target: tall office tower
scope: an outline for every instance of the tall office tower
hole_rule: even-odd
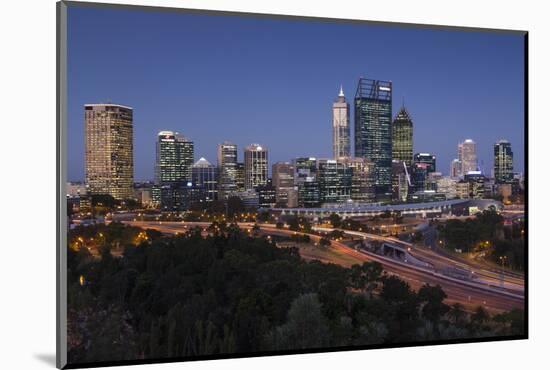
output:
[[[289,194],[294,188],[294,167],[291,163],[287,162],[277,162],[272,165],[272,183],[276,190],[276,205],[279,207],[289,207]]]
[[[424,163],[428,165],[427,169],[428,173],[435,172],[436,170],[436,156],[432,154],[428,153],[416,153],[414,156],[414,162],[417,163]]]
[[[302,183],[298,187],[298,206],[306,208],[318,207],[320,204],[320,196],[319,183],[315,178],[311,177],[306,177]]]
[[[417,192],[421,191],[428,190],[426,186],[427,179],[430,172],[430,164],[422,162],[414,162],[412,167],[411,174],[411,183],[413,188],[413,192]]]
[[[156,151],[155,182],[160,185],[171,184],[179,184],[191,181],[192,177],[192,167],[194,159],[194,142],[176,132],[168,131],[160,131],[157,136]]]
[[[374,191],[373,170],[373,164],[364,158],[348,158],[341,160],[347,167],[351,169],[352,176],[351,181],[351,199],[354,201],[364,203],[370,203],[374,201],[375,197]]]
[[[465,176],[469,172],[473,171],[477,171],[477,163],[476,144],[472,139],[467,139],[458,145],[458,158],[461,164],[461,171],[460,176]]]
[[[125,199],[133,197],[133,108],[115,104],[86,104],[84,108],[85,124],[85,178],[90,194],[108,194],[117,199]]]
[[[403,105],[394,119],[392,126],[392,159],[403,162],[410,168],[413,160],[413,122],[408,112]]]
[[[391,202],[392,192],[391,173],[392,165],[392,83],[390,82],[360,78],[356,92],[354,108],[355,112],[355,156],[368,159],[374,164],[374,175],[376,202]]]
[[[235,179],[237,191],[241,192],[245,191],[245,166],[243,162],[238,162],[236,166],[236,174]]]
[[[449,173],[451,178],[459,178],[461,175],[461,164],[459,160],[460,159],[453,159],[451,162],[450,167],[450,171]]]
[[[392,200],[396,202],[406,202],[409,191],[410,186],[411,188],[411,182],[408,170],[409,166],[408,167],[405,161],[393,160],[392,163]]]
[[[267,179],[266,184],[257,186],[256,190],[258,194],[258,202],[259,202],[258,206],[261,208],[273,208],[276,204],[276,190],[271,179]]]
[[[317,207],[319,204],[319,184],[317,180],[317,159],[312,157],[302,157],[293,159],[294,173],[294,183],[298,190],[297,205],[300,207]]]
[[[236,185],[237,169],[237,146],[234,144],[226,141],[218,145],[217,152],[217,160],[219,179],[219,193],[218,195],[219,199],[227,199],[230,193],[238,190]]]
[[[330,159],[318,160],[318,176],[320,200],[323,203],[337,203],[344,202],[351,199],[352,173],[352,170],[341,161]]]
[[[494,146],[494,178],[497,183],[511,183],[514,177],[513,174],[513,153],[511,148],[511,144],[506,140],[499,140]]]
[[[342,87],[340,87],[340,91],[332,106],[332,121],[333,141],[332,139],[333,147],[333,158],[337,159],[350,157],[350,131],[349,114],[350,108],[345,98]]]
[[[208,202],[213,201],[218,199],[218,168],[205,159],[206,158],[201,157],[192,167],[192,183],[195,187],[203,188],[206,193],[206,198],[204,199]]]
[[[268,152],[266,148],[258,144],[252,144],[244,148],[244,161],[245,189],[255,189],[257,186],[266,184],[268,176]]]
[[[191,197],[197,194],[191,190],[192,171],[192,167],[194,159],[194,143],[187,138],[173,131],[160,131],[157,136],[156,149],[155,180],[154,199],[154,203],[159,204],[161,209],[174,211],[187,209],[191,202]]]

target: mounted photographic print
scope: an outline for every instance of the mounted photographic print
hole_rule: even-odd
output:
[[[370,21],[69,2],[58,2],[58,368],[71,368],[384,348],[519,339],[527,339],[527,64],[527,32],[376,22]]]

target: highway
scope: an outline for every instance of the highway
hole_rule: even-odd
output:
[[[386,272],[397,276],[407,282],[414,289],[418,289],[426,283],[433,285],[439,284],[447,294],[447,303],[459,302],[464,305],[468,310],[472,311],[478,306],[482,306],[490,312],[499,312],[516,308],[524,308],[524,295],[522,291],[503,289],[472,281],[462,280],[450,277],[429,269],[416,266],[363,250],[359,250],[347,245],[340,241],[332,241],[331,247],[334,251],[348,256],[360,263],[367,261],[375,261],[380,262]],[[211,224],[207,222],[192,222],[140,221],[123,221],[127,224],[144,228],[155,229],[168,234],[182,233],[195,226],[205,227]],[[296,233],[287,229],[277,229],[273,224],[257,224],[263,233],[271,235],[291,236]],[[388,242],[401,242],[396,239],[361,233],[364,238],[380,238]],[[423,254],[424,259],[442,259],[440,255]],[[238,223],[241,228],[250,229],[254,223]],[[313,241],[317,241],[322,237],[312,234],[308,234]],[[419,257],[421,257],[421,252],[416,251]]]

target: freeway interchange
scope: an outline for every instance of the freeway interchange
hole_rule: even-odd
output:
[[[378,261],[386,273],[395,275],[408,283],[414,289],[419,289],[423,284],[440,285],[446,293],[448,303],[459,303],[472,312],[479,305],[492,312],[500,312],[518,308],[524,309],[524,280],[522,275],[515,273],[505,274],[439,254],[432,250],[416,246],[391,237],[385,237],[361,232],[339,229],[352,239],[346,241],[336,240],[331,241],[330,249],[333,256],[341,255],[358,264],[369,261]],[[155,229],[166,234],[184,233],[190,228],[197,226],[203,228],[210,226],[209,222],[134,221],[122,221],[126,224],[143,228]],[[277,228],[274,224],[266,224],[258,223],[259,231],[262,235],[287,236],[306,233]],[[375,241],[384,245],[387,250],[394,251],[388,255],[377,253],[363,246]],[[318,234],[307,234],[312,241],[317,242],[334,228],[312,227]],[[238,223],[240,228],[250,230],[255,223]],[[322,259],[327,262],[343,264],[340,259],[329,257]],[[395,252],[402,257],[395,258]],[[458,271],[463,273],[452,273]]]

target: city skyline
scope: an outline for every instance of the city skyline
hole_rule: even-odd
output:
[[[523,61],[514,50],[523,47],[521,36],[473,32],[476,36],[443,30],[428,34],[421,30],[377,27],[372,25],[342,25],[343,31],[331,24],[312,21],[311,27],[331,41],[330,30],[347,37],[346,45],[353,45],[350,30],[361,28],[363,37],[372,36],[397,41],[401,35],[426,52],[440,50],[439,60],[421,66],[390,63],[391,67],[383,68],[383,59],[372,55],[368,62],[352,63],[361,53],[351,50],[349,56],[338,62],[330,54],[320,67],[310,63],[319,55],[323,43],[308,32],[298,40],[281,43],[298,24],[288,20],[262,20],[261,24],[253,18],[221,18],[221,26],[235,27],[238,38],[233,47],[258,46],[256,38],[243,34],[252,29],[273,29],[275,38],[280,41],[273,46],[277,55],[284,51],[300,52],[295,48],[309,38],[317,40],[311,47],[314,55],[296,66],[297,70],[279,82],[281,69],[274,68],[269,75],[257,65],[247,72],[245,67],[232,69],[223,84],[215,84],[225,92],[222,99],[213,99],[207,85],[221,75],[217,71],[211,79],[203,67],[201,76],[204,82],[191,77],[187,71],[195,62],[182,59],[182,53],[175,53],[181,65],[170,64],[168,69],[178,83],[179,91],[165,72],[158,72],[153,68],[145,78],[138,73],[145,67],[140,63],[128,64],[125,71],[115,66],[108,71],[102,70],[100,64],[85,61],[98,44],[102,31],[93,35],[82,34],[76,21],[69,42],[76,45],[69,54],[69,148],[74,154],[69,160],[69,180],[83,180],[83,155],[81,146],[83,125],[82,104],[111,100],[134,107],[134,179],[139,180],[153,180],[155,138],[159,130],[177,131],[194,141],[196,158],[204,157],[211,162],[215,162],[217,144],[229,139],[238,146],[238,161],[243,162],[243,147],[257,141],[270,148],[269,168],[273,163],[306,156],[332,158],[330,107],[342,83],[348,101],[353,99],[353,91],[359,77],[392,80],[394,93],[393,120],[403,100],[414,121],[414,152],[430,152],[436,155],[440,164],[438,170],[447,174],[450,161],[456,157],[456,144],[469,137],[478,143],[478,157],[486,174],[491,172],[494,143],[503,138],[508,139],[514,148],[514,171],[523,173],[523,106],[522,101]],[[87,27],[93,27],[89,22],[98,22],[108,30],[118,21],[130,24],[142,18],[139,11],[122,10],[106,13],[96,9],[84,16],[76,6],[68,15]],[[448,42],[464,52],[459,58],[463,64],[466,51],[476,52],[476,63],[467,63],[468,69],[452,64],[452,76],[447,72],[442,76],[443,61],[451,57]],[[194,20],[184,14],[170,15],[164,28],[175,27],[181,36],[182,29],[203,29],[208,26],[208,18]],[[155,46],[147,55],[148,61],[164,67],[169,48]],[[478,78],[481,71],[488,76],[464,96],[465,81],[457,81],[469,71],[472,78]],[[215,43],[208,33],[199,46],[189,39],[192,48],[204,56]],[[425,78],[429,67],[434,71],[428,80],[433,88],[412,89],[415,82]],[[126,58],[135,53],[129,44],[121,50],[113,49],[108,42],[104,47]],[[141,92],[134,88],[148,82],[159,96]],[[237,54],[229,54],[229,65],[233,68],[240,58]],[[427,38],[435,44],[429,48],[418,44],[418,40]],[[502,77],[518,89],[502,89]],[[263,60],[271,55],[264,45],[262,55],[253,61]],[[488,65],[497,58],[499,68],[488,72]],[[440,90],[446,77],[455,81],[444,90]],[[306,69],[313,69],[323,77],[316,80]],[[145,26],[146,30],[158,23],[153,16]],[[86,88],[73,93],[71,87],[84,83]],[[78,71],[71,68],[71,60],[82,64]],[[148,40],[163,36],[164,32],[156,31]],[[259,75],[266,75],[266,80],[250,81]],[[174,94],[170,97],[161,89],[163,85]],[[118,77],[108,83],[107,77],[118,73]],[[337,71],[326,69],[332,63]],[[218,109],[211,109],[214,100]],[[480,131],[481,123],[488,127]],[[227,93],[232,88],[237,94]]]

